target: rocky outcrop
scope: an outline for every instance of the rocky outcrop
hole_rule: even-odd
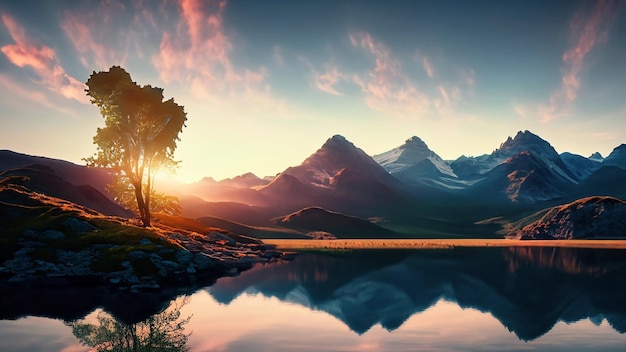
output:
[[[106,216],[68,201],[33,192],[25,186],[8,182],[0,183],[0,228],[4,229],[0,241],[0,281],[11,285],[46,286],[74,283],[106,285],[134,292],[142,290],[159,289],[165,286],[180,285],[216,279],[221,276],[236,274],[251,267],[257,263],[267,263],[290,258],[289,254],[277,251],[257,240],[244,236],[236,236],[220,230],[200,227],[192,231],[156,223],[153,228],[143,228],[135,226],[127,219]]]
[[[532,222],[511,235],[521,239],[574,239],[597,238],[626,238],[626,202],[612,197],[588,197],[560,206],[549,208],[540,219]]]

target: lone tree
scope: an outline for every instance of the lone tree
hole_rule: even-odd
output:
[[[173,157],[178,137],[187,120],[184,107],[176,104],[172,98],[164,102],[163,89],[149,85],[141,86],[133,82],[129,73],[119,66],[113,66],[107,71],[97,73],[94,71],[87,81],[87,94],[91,99],[91,103],[98,106],[105,121],[105,127],[99,128],[93,140],[97,147],[97,153],[93,156],[85,159],[88,165],[110,168],[115,171],[116,178],[115,183],[119,189],[119,185],[125,185],[127,191],[132,191],[136,199],[137,207],[143,226],[150,226],[150,208],[151,198],[155,193],[153,189],[155,175],[161,168],[174,168],[177,164]]]

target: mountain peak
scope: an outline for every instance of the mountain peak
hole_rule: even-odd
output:
[[[604,158],[599,152],[596,152],[594,153],[587,158],[594,161],[602,162],[604,159]]]
[[[404,145],[399,148],[412,149],[422,149],[429,150],[429,149],[425,142],[418,137],[417,136],[413,136],[405,141]]]
[[[417,136],[413,136],[406,140],[404,144],[391,150],[373,157],[374,159],[390,173],[395,174],[411,169],[412,171],[405,177],[412,178],[416,178],[425,174],[433,172],[438,175],[445,175],[451,177],[456,177],[450,166],[431,150],[423,140]]]
[[[512,149],[516,149],[520,146],[527,145],[550,144],[538,136],[527,130],[523,131],[519,131],[513,139],[509,136],[505,142],[501,144],[499,150],[504,150],[514,148]]]
[[[337,134],[327,140],[321,148],[322,149],[340,150],[356,148],[353,143],[347,140],[344,136]]]
[[[602,161],[603,165],[616,166],[622,168],[626,168],[626,144],[622,144],[617,147],[613,149],[613,151]]]

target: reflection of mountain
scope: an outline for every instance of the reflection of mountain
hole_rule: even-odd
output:
[[[623,251],[556,248],[461,248],[450,250],[397,251],[381,252],[359,251],[341,254],[303,254],[294,261],[283,265],[258,267],[235,278],[225,278],[208,289],[215,299],[226,304],[243,292],[257,292],[300,304],[312,309],[325,311],[341,320],[355,332],[362,333],[378,323],[388,330],[396,329],[413,314],[423,311],[441,299],[457,302],[462,307],[471,307],[491,314],[523,340],[532,340],[546,333],[559,321],[571,322],[592,317],[594,321],[605,319],[618,331],[626,331],[626,305],[623,300],[626,290],[623,278],[626,273],[626,258]]]

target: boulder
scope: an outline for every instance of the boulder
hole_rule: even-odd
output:
[[[86,221],[77,219],[78,218],[70,217],[63,222],[63,224],[69,228],[76,234],[82,234],[88,232],[99,230],[99,229],[95,227]]]

